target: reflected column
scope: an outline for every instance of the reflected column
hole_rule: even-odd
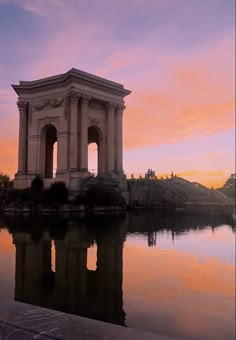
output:
[[[16,250],[15,272],[15,299],[18,301],[24,301],[24,287],[25,267],[25,238],[23,233],[14,233],[12,234],[13,238],[13,243],[15,244]]]
[[[100,313],[103,317],[104,321],[112,322],[117,324],[124,325],[125,319],[125,314],[123,308],[123,293],[122,289],[123,277],[123,240],[122,233],[118,232],[119,235],[113,233],[109,233],[105,238],[103,237],[99,238],[97,242],[97,261],[98,289],[99,304],[100,308]]]

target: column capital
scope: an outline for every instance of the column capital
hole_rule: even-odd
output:
[[[116,108],[116,104],[112,102],[107,102],[106,105],[107,109],[110,110],[114,110]]]
[[[70,92],[72,93],[69,93],[68,98],[70,103],[74,102],[78,102],[78,101],[81,96],[80,94],[74,92]]]
[[[118,106],[117,104],[116,111],[118,114],[123,114],[123,112],[125,109],[126,108],[124,104],[119,104]]]
[[[82,104],[88,104],[92,98],[91,96],[84,94],[82,94],[81,99]]]
[[[27,105],[29,103],[22,101],[18,100],[17,102],[17,106],[20,113],[24,113],[26,111]]]

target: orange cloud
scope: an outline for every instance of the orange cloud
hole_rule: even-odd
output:
[[[220,36],[214,41],[191,46],[183,51],[175,47],[168,47],[165,43],[165,30],[170,34],[172,27],[154,30],[151,34],[129,44],[114,40],[105,27],[94,22],[89,25],[73,20],[69,23],[67,19],[66,29],[57,31],[53,37],[44,43],[44,48],[40,48],[40,55],[26,66],[24,72],[28,78],[35,79],[53,74],[61,73],[73,67],[81,68],[85,65],[90,67],[89,72],[105,76],[109,79],[123,83],[128,88],[134,92],[126,98],[126,110],[124,116],[124,145],[125,149],[176,143],[190,140],[196,137],[201,138],[234,128],[235,124],[234,117],[235,104],[234,99],[234,34],[229,33],[224,36]],[[0,136],[2,140],[10,134],[16,139],[18,119],[15,103],[16,97],[0,89],[0,110],[5,114],[1,116]],[[57,9],[63,24],[64,10],[71,14],[72,9],[65,5],[65,1],[32,1],[24,0],[20,6],[38,15],[48,15]],[[12,167],[4,152],[6,148],[4,140],[0,150],[0,167],[8,168]],[[17,146],[15,140],[10,146],[15,148],[17,154]],[[98,59],[103,61],[99,63],[94,62],[94,55]],[[119,10],[124,10],[120,5]]]
[[[0,135],[0,172],[3,172],[10,175],[12,177],[16,171],[17,167],[17,144],[16,139],[11,139],[4,137],[3,139]]]
[[[177,173],[177,175],[186,179],[194,182],[198,182],[210,188],[212,187],[215,188],[221,187],[226,181],[228,177],[228,173],[224,171],[220,170],[213,171],[207,170],[202,170],[192,169],[194,170],[189,170]]]

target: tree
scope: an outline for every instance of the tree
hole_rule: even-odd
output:
[[[44,190],[45,201],[50,204],[64,204],[68,202],[68,190],[66,187],[65,183],[61,181],[51,184],[49,189]]]
[[[226,195],[230,197],[235,197],[236,195],[236,173],[230,175],[230,176],[222,187],[217,189],[219,190]]]
[[[83,195],[84,196],[79,195],[77,199],[77,203],[86,204],[87,204],[91,207],[98,206],[123,206],[125,205],[125,201],[120,192],[111,187],[107,186],[102,182],[97,182],[99,183],[94,184],[90,187],[87,190]]]
[[[10,177],[6,174],[5,174],[2,172],[0,172],[0,189],[3,188],[8,188],[11,184]]]
[[[41,201],[43,196],[43,189],[44,185],[43,181],[40,176],[36,175],[36,176],[33,180],[31,184],[31,191],[33,199],[37,202]]]

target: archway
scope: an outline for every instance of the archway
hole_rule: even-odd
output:
[[[101,153],[102,143],[102,135],[100,129],[95,126],[90,126],[88,129],[88,170],[95,176],[101,173],[102,169],[101,161],[102,162],[101,156],[102,152]]]
[[[93,176],[97,176],[98,168],[98,147],[96,143],[90,143],[88,146],[88,170],[92,175]]]
[[[52,178],[56,171],[57,165],[57,149],[55,153],[55,144],[57,141],[57,131],[55,127],[52,124],[45,126],[42,131],[41,138],[41,162],[40,166],[43,177],[48,178]]]

